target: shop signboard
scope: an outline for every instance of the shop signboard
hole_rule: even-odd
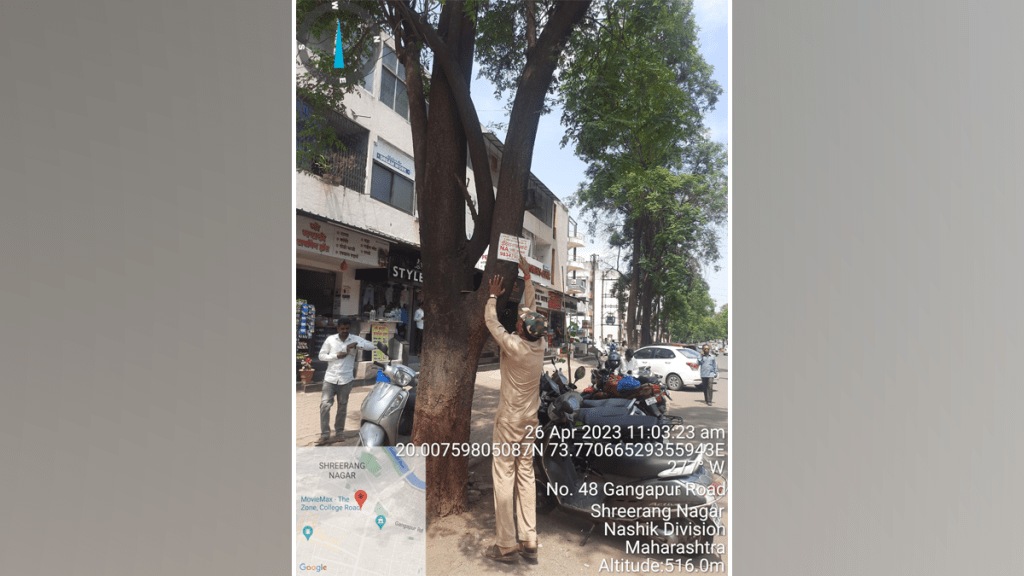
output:
[[[386,260],[388,251],[388,243],[351,230],[303,216],[296,216],[296,250],[301,253],[311,253],[329,256],[356,263],[380,268]]]
[[[562,294],[552,290],[549,294],[548,303],[548,308],[551,310],[562,310]]]
[[[418,253],[402,251],[398,249],[392,248],[389,253],[388,268],[388,276],[389,280],[405,284],[410,284],[419,286],[423,285],[422,263]]]
[[[536,307],[541,308],[548,308],[548,291],[541,288],[535,288],[535,295]]]
[[[414,163],[411,157],[403,153],[383,140],[378,139],[374,143],[373,159],[410,179],[415,179]]]

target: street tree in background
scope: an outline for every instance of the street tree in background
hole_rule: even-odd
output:
[[[568,41],[590,9],[590,1],[400,1],[382,0],[375,4],[341,2],[367,7],[373,23],[353,32],[355,38],[363,37],[367,27],[375,26],[394,37],[396,57],[404,65],[415,163],[415,187],[420,228],[425,328],[413,440],[414,444],[468,442],[475,379],[480,355],[488,335],[483,319],[487,284],[474,285],[475,265],[489,246],[485,278],[498,272],[507,279],[506,294],[516,276],[516,264],[496,260],[499,234],[504,233],[520,236],[537,127]],[[509,95],[508,129],[496,183],[492,179],[484,137],[469,89],[475,59],[480,61],[483,72]],[[430,517],[444,516],[465,510],[465,484],[468,477],[468,457],[427,459],[427,512]],[[323,94],[320,100],[334,109],[345,86],[333,81],[314,81],[310,92]],[[467,156],[474,173],[475,200],[466,188]],[[318,10],[332,2],[301,2],[300,10]],[[331,22],[340,14],[328,13],[325,18]],[[473,224],[467,227],[467,206]]]
[[[722,145],[708,140],[703,116],[715,106],[721,89],[698,50],[697,29],[690,0],[663,1],[603,0],[596,3],[601,25],[580,34],[562,83],[563,123],[568,129],[562,144],[573,142],[576,154],[588,163],[587,180],[576,194],[575,203],[592,216],[610,217],[616,226],[611,235],[611,245],[622,247],[627,256],[629,284],[624,331],[631,346],[652,344],[655,333],[664,332],[664,318],[693,312],[683,303],[694,286],[707,286],[698,282],[701,263],[716,261],[719,254],[717,229],[726,221],[726,152]]]

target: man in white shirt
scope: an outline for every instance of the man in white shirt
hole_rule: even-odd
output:
[[[413,318],[416,328],[415,354],[418,356],[422,350],[422,343],[424,323],[423,325],[424,313],[422,307],[422,302],[417,302],[417,306]]]
[[[346,319],[340,319],[337,326],[337,334],[327,338],[319,353],[319,360],[329,362],[324,381],[320,409],[321,435],[316,445],[320,446],[330,443],[330,411],[336,395],[338,399],[338,408],[335,420],[336,441],[341,441],[347,415],[347,405],[352,386],[357,350],[372,350],[377,347],[374,343],[349,333],[351,322]]]
[[[638,363],[634,356],[633,351],[630,347],[625,350],[625,357],[624,362],[620,365],[619,372],[621,374],[630,374],[635,378],[637,378],[639,373],[639,368]]]

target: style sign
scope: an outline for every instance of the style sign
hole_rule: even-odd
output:
[[[518,262],[521,254],[524,256],[530,253],[531,244],[530,240],[502,233],[500,235],[497,258],[505,261]]]
[[[388,279],[392,281],[419,286],[423,284],[422,262],[418,253],[408,252],[392,247],[389,254],[388,267]]]

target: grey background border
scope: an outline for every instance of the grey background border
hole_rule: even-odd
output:
[[[0,403],[0,574],[281,575],[291,573],[292,335],[291,213],[292,15],[290,2],[30,2],[5,0],[0,8],[0,224],[4,251],[0,293],[4,329],[0,349],[4,388]]]
[[[291,199],[291,6],[241,2],[141,5],[106,0],[65,6],[10,0],[0,7],[0,208],[3,397],[0,406],[0,572],[62,574],[289,574],[291,546]],[[1024,572],[1019,407],[1023,398],[1007,362],[1021,346],[1019,190],[1022,79],[1019,62],[1021,6],[990,3],[736,2],[733,11],[733,312],[734,453],[732,562],[735,574],[1019,574]]]
[[[738,2],[733,4],[733,343],[733,566],[735,574],[1024,574],[1020,405],[1024,397],[1007,357],[1021,347],[1021,274],[1020,177],[1024,84],[1020,64],[1022,7],[1019,3],[913,2]]]

